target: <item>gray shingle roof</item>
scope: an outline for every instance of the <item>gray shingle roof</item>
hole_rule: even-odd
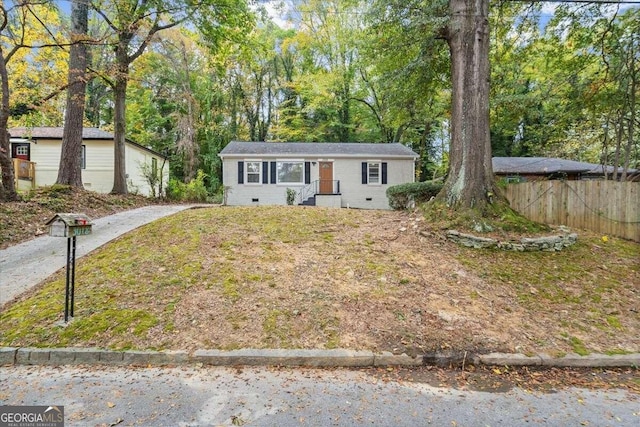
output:
[[[398,143],[329,143],[279,142],[249,142],[231,141],[220,153],[220,157],[231,157],[254,156],[272,157],[315,156],[358,157],[402,158],[413,159],[419,156],[408,147]]]
[[[10,137],[23,138],[38,138],[61,139],[63,138],[63,127],[17,127],[9,129]],[[113,133],[96,128],[83,128],[83,139],[113,139],[114,137]]]
[[[556,158],[536,157],[493,157],[492,164],[494,173],[499,174],[543,174],[566,173],[603,174],[603,166],[598,164]],[[614,169],[613,166],[607,166],[607,172],[612,173]],[[635,172],[635,170],[631,170],[628,172]]]

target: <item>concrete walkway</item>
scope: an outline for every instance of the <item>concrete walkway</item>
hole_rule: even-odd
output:
[[[66,266],[67,243],[65,238],[51,237],[47,235],[8,248],[0,251],[0,306],[36,285],[58,270]],[[160,218],[168,216],[187,209],[195,207],[194,205],[155,205],[122,212],[93,220],[92,235],[77,237],[76,258],[79,258],[123,234]]]

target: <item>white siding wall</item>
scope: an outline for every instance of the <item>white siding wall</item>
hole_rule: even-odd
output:
[[[35,180],[37,186],[53,185],[57,178],[58,168],[60,160],[60,154],[61,150],[59,141],[54,141],[38,140],[37,143],[31,143],[30,152],[30,161],[35,162]]]
[[[82,144],[86,146],[85,152],[86,160],[85,165],[87,166],[82,171],[82,179],[85,189],[102,193],[107,193],[111,191],[113,187],[113,164],[114,150],[112,141],[96,140],[85,140]],[[61,140],[44,140],[40,139],[37,143],[32,143],[31,148],[31,161],[36,162],[36,186],[54,185],[57,177],[61,151]]]
[[[286,200],[287,188],[291,188],[299,192],[305,185],[279,184],[247,184],[245,179],[245,184],[238,184],[238,162],[241,159],[225,159],[223,163],[223,182],[225,186],[232,187],[227,192],[227,204],[234,206],[261,205],[286,205]],[[258,161],[262,164],[263,160],[269,163],[275,159],[259,159],[253,157],[247,161]],[[313,176],[313,168],[312,171],[312,181],[319,178]]]
[[[341,180],[342,207],[378,209],[390,209],[386,193],[387,187],[414,181],[414,160],[398,160],[379,158],[369,158],[367,159],[338,159],[334,164],[334,179]],[[383,162],[387,163],[387,184],[362,184],[362,162]]]
[[[82,145],[85,145],[86,167],[82,171],[82,180],[85,189],[102,193],[109,193],[113,188],[114,150],[113,140],[85,140]],[[53,185],[57,178],[61,149],[61,140],[44,140],[40,139],[37,143],[31,143],[31,161],[36,163],[36,186]],[[154,156],[149,152],[127,143],[125,151],[126,172],[129,176],[127,180],[129,190],[147,196],[151,194],[149,186],[141,172],[140,164],[145,163],[151,164],[151,160]],[[169,168],[168,162],[164,168],[164,189],[168,181]],[[162,168],[162,161],[161,157],[156,157],[158,162],[158,168]]]
[[[126,171],[128,176],[127,180],[129,191],[148,196],[152,195],[151,189],[147,181],[142,172],[143,165],[147,164],[150,169],[152,163],[152,159],[155,158],[157,162],[158,173],[162,167],[162,158],[154,155],[150,152],[133,145],[127,144],[125,157],[126,165]],[[163,171],[163,189],[166,189],[169,175],[169,164],[165,163]]]
[[[377,158],[366,159],[340,158],[317,158],[311,159],[307,158],[303,160],[312,162],[310,173],[312,182],[319,179],[319,161],[333,161],[333,180],[340,180],[341,202],[342,207],[373,209],[390,209],[385,190],[390,186],[414,181],[414,161],[410,159],[400,160]],[[223,162],[223,181],[225,186],[230,187],[227,197],[227,205],[286,205],[286,188],[293,188],[298,191],[305,185],[249,184],[238,184],[238,161],[244,160],[236,158],[225,158]],[[368,161],[387,162],[387,184],[362,184],[362,163]],[[251,157],[248,161],[274,161],[274,159],[262,159]]]
[[[82,143],[86,146],[86,167],[82,171],[83,184],[85,189],[102,193],[109,193],[113,188],[114,149],[113,141],[105,140],[86,140]]]

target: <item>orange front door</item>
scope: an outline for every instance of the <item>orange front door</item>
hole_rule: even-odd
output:
[[[319,162],[319,175],[320,179],[319,194],[333,194],[333,162]]]

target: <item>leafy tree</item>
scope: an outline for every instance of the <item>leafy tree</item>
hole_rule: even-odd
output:
[[[11,114],[21,117],[32,114],[36,107],[42,107],[45,101],[55,96],[63,85],[56,83],[65,70],[60,59],[64,54],[59,55],[59,50],[53,50],[60,44],[51,38],[53,32],[44,25],[57,23],[57,12],[48,2],[36,1],[9,4],[0,3],[0,84],[2,91],[2,104],[0,108],[0,167],[2,171],[2,183],[0,187],[0,201],[17,199],[10,145],[10,136],[7,131]],[[47,115],[44,108],[42,118],[56,116],[50,110]],[[52,93],[44,97],[40,94],[47,91]]]
[[[635,8],[626,11],[620,15],[614,15],[611,19],[602,18],[597,21],[595,26],[598,36],[594,47],[598,47],[598,54],[593,68],[599,71],[592,74],[585,92],[586,108],[595,128],[590,131],[601,138],[602,163],[615,165],[614,176],[621,170],[621,179],[625,180],[629,167],[640,167],[640,144],[637,131],[640,124],[638,98],[640,94],[640,60],[638,56],[640,49],[640,9]]]
[[[221,184],[222,172],[218,153],[234,135],[228,122],[232,108],[230,99],[232,95],[226,92],[223,66],[236,51],[234,41],[221,42],[219,53],[214,53],[204,46],[201,35],[193,31],[172,29],[165,32],[152,43],[149,49],[132,68],[131,83],[128,89],[128,110],[127,119],[129,134],[137,141],[171,156],[171,175],[187,184],[195,177],[197,170],[202,169],[204,173],[204,181],[210,192],[215,193]],[[187,140],[180,125],[186,123],[186,114],[191,114],[192,132]]]
[[[107,24],[112,32],[112,44],[114,48],[114,68],[108,83],[112,88],[114,96],[114,137],[115,141],[114,166],[114,185],[112,193],[127,194],[125,174],[126,97],[130,66],[145,50],[156,34],[190,20],[212,40],[217,40],[227,33],[231,35],[243,26],[250,23],[244,0],[208,0],[194,3],[180,0],[171,1],[117,0],[115,1],[93,1],[92,6]]]
[[[14,4],[10,16],[9,26],[4,36],[5,47],[18,47],[7,66],[9,74],[11,119],[11,126],[62,126],[65,105],[63,97],[57,97],[66,90],[67,84],[68,53],[66,49],[68,43],[62,33],[65,24],[53,2],[36,0]]]
[[[555,16],[542,28],[539,19],[539,8],[528,8],[525,16],[515,4],[502,4],[498,15],[493,18],[491,122],[492,147],[495,155],[532,155],[551,156],[618,165],[622,170],[628,158],[630,166],[638,158],[635,140],[631,119],[638,109],[631,106],[638,90],[633,88],[634,70],[637,76],[637,38],[633,41],[637,32],[638,8],[632,8],[620,13],[619,6],[598,4],[562,5],[556,8]]]
[[[304,135],[306,131],[304,112],[303,113],[304,104],[297,79],[303,71],[301,61],[302,55],[297,43],[295,30],[283,30],[277,35],[275,65],[277,82],[280,94],[280,101],[278,105],[278,118],[272,126],[272,136],[274,140],[293,141],[305,141]]]
[[[488,16],[489,0],[449,0],[448,5],[444,2],[425,2],[417,0],[406,2],[394,1],[382,8],[380,13],[392,15],[407,30],[408,36],[420,49],[414,49],[410,58],[417,62],[421,60],[428,62],[430,58],[437,58],[438,49],[424,49],[430,45],[420,41],[443,37],[448,43],[451,65],[451,116],[450,121],[451,137],[449,153],[449,172],[443,188],[438,197],[451,207],[457,209],[477,208],[481,210],[496,192],[491,165],[491,152],[489,128],[489,27]],[[425,59],[419,56],[424,52],[429,52]]]
[[[227,77],[229,92],[236,110],[235,115],[242,114],[242,121],[246,126],[247,139],[251,141],[265,141],[270,134],[270,129],[275,119],[275,114],[278,92],[278,67],[275,48],[279,34],[278,28],[268,19],[262,21],[247,38],[246,42],[238,48],[237,52],[229,57],[230,66],[227,72]]]
[[[534,146],[539,142],[531,137],[531,126],[534,126],[540,117],[539,112],[545,98],[542,94],[546,89],[537,78],[545,73],[544,61],[539,60],[539,52],[544,50],[539,22],[540,18],[540,4],[505,2],[494,8],[494,13],[490,14],[491,36],[490,56],[491,66],[490,119],[490,131],[493,156],[524,156],[532,154]]]
[[[307,101],[304,106],[308,118],[312,118],[314,127],[323,126],[324,141],[336,141],[349,142],[354,140],[353,97],[357,90],[356,75],[359,57],[357,34],[364,30],[364,2],[356,0],[307,0],[298,6],[301,16],[299,45],[305,52],[307,62],[310,66],[307,73],[301,80],[302,87],[301,92],[306,94]]]
[[[450,61],[442,35],[442,29],[446,22],[446,2],[432,2],[427,6],[421,0],[388,2],[380,0],[375,2],[369,13],[369,28],[364,57],[369,58],[366,65],[367,77],[363,78],[366,95],[363,101],[375,116],[380,133],[380,140],[384,142],[402,142],[414,149],[420,156],[417,168],[418,179],[422,181],[432,178],[437,172],[436,163],[446,150],[442,150],[441,144],[449,140],[441,131],[447,127],[450,105],[450,86],[449,77]]]

